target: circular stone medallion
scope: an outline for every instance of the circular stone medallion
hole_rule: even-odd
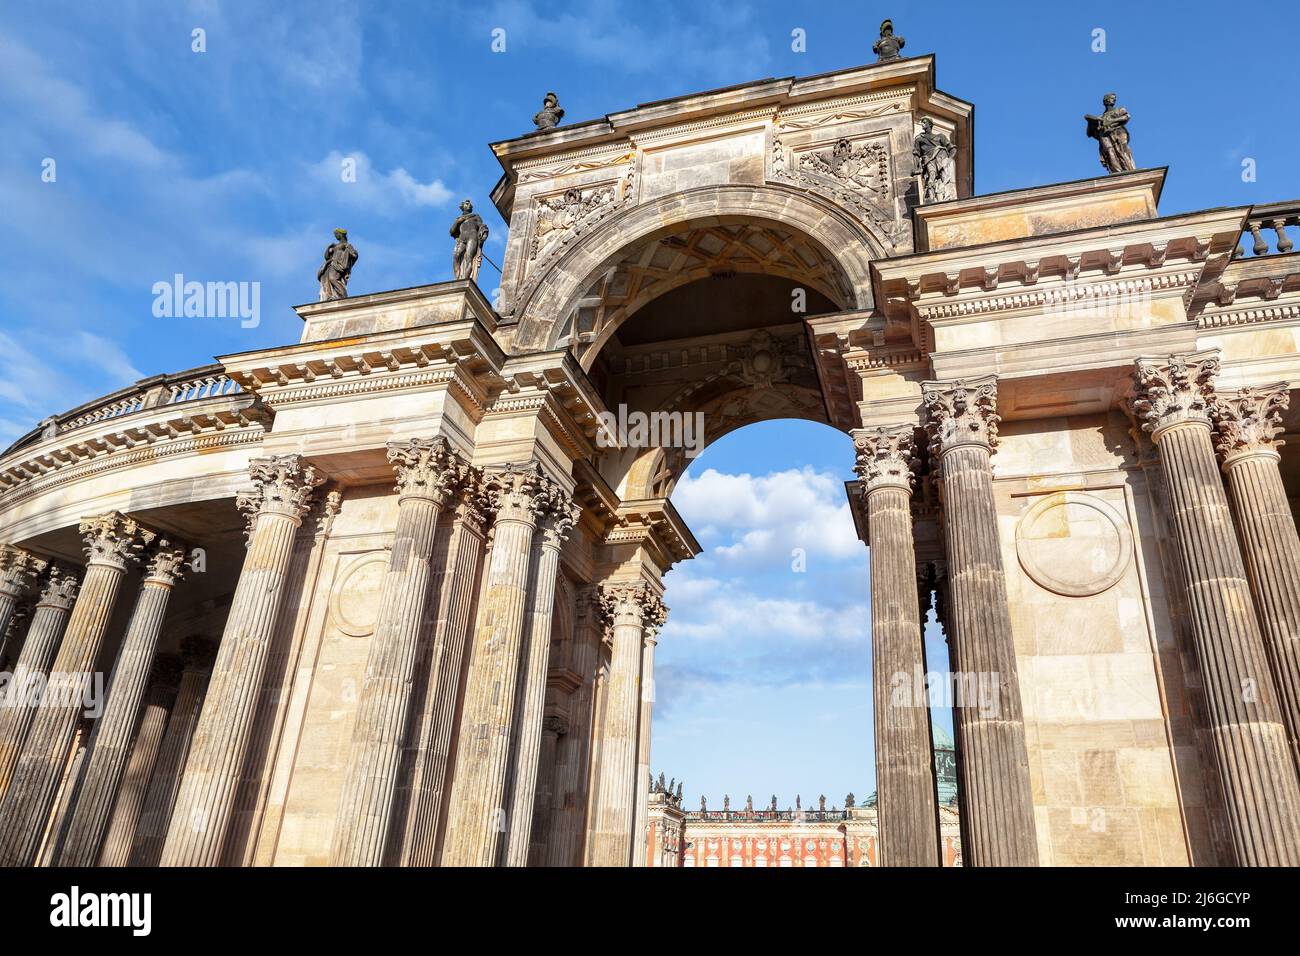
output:
[[[378,552],[362,556],[356,560],[342,573],[331,597],[330,605],[333,619],[338,629],[348,636],[361,637],[372,634],[379,611],[379,594],[383,576],[388,562],[387,552]]]
[[[1067,596],[1088,596],[1110,589],[1123,575],[1131,559],[1132,539],[1126,520],[1113,506],[1092,494],[1070,491],[1048,495],[1030,507],[1020,519],[1016,532],[1016,546],[1019,562],[1029,577],[1045,589]]]

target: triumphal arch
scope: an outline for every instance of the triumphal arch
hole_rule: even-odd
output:
[[[486,228],[470,209],[456,223],[455,281],[364,293],[364,265],[341,234],[322,268],[323,301],[301,306],[302,340],[151,378],[44,422],[0,456],[0,621],[11,680],[0,717],[0,862],[10,865],[644,865],[654,658],[670,567],[700,551],[670,497],[692,454],[690,437],[648,443],[620,424],[639,415],[699,424],[698,447],[750,422],[789,417],[826,423],[854,436],[858,479],[846,485],[859,535],[870,550],[871,619],[860,623],[874,650],[879,858],[884,865],[937,865],[939,833],[926,698],[907,682],[924,671],[920,623],[933,606],[951,645],[964,864],[1300,864],[1300,553],[1294,524],[1300,453],[1281,439],[1299,427],[1289,399],[1300,382],[1300,255],[1291,252],[1296,203],[1162,215],[1160,144],[1141,141],[1132,164],[1122,106],[1087,121],[1110,166],[1095,178],[980,196],[974,189],[973,106],[937,89],[933,56],[900,57],[892,46],[878,63],[813,77],[764,80],[566,124],[552,95],[530,134],[492,144],[504,172],[491,197],[510,226],[498,297],[475,281]]]

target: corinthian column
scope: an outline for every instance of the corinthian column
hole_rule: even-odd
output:
[[[876,773],[879,829],[879,866],[938,866],[937,816],[930,721],[926,696],[912,684],[925,670],[919,603],[914,598],[917,579],[911,517],[911,494],[915,453],[913,425],[898,425],[854,432],[858,463],[855,469],[865,490],[869,530]],[[928,574],[922,596],[929,607]]]
[[[641,662],[640,699],[638,722],[635,811],[633,824],[632,867],[643,867],[647,866],[647,844],[648,804],[651,770],[650,765],[653,706],[655,698],[654,661],[657,634],[666,619],[668,608],[660,603],[645,622]]]
[[[131,519],[117,512],[80,522],[88,556],[87,571],[46,686],[0,809],[0,866],[27,866],[35,863],[68,753],[92,685],[92,671],[113,611],[116,595],[129,562],[135,561],[155,536]]]
[[[169,827],[161,864],[167,866],[218,866],[262,687],[270,641],[284,597],[284,585],[292,556],[295,535],[310,506],[313,492],[325,479],[298,454],[253,460],[249,467],[256,491],[238,496],[237,505],[249,517],[248,550],[232,602]]]
[[[442,865],[450,866],[492,866],[498,863],[508,816],[507,783],[511,765],[511,742],[521,654],[527,615],[532,545],[539,511],[553,490],[553,482],[536,465],[523,469],[512,467],[491,477],[491,491],[497,502],[494,537],[485,587],[480,604],[457,747],[457,758]]]
[[[436,583],[438,598],[434,631],[416,736],[413,741],[407,814],[402,830],[397,857],[402,866],[432,866],[438,863],[439,830],[442,823],[463,666],[489,518],[481,471],[474,469],[459,489],[459,499],[447,544],[445,563]]]
[[[382,865],[397,784],[421,628],[424,621],[432,572],[432,558],[438,517],[469,467],[444,438],[388,443],[388,458],[397,470],[398,514],[391,553],[378,596],[379,613],[372,639],[336,819],[330,863],[339,866],[377,866]]]
[[[968,866],[1031,866],[1037,864],[1036,835],[1025,732],[1012,629],[993,490],[991,456],[997,440],[996,377],[988,376],[973,380],[922,383],[932,464],[939,471],[946,542],[952,669],[958,690],[955,710],[960,751],[960,782],[967,833],[962,852]],[[962,689],[977,683],[998,688],[993,703],[965,700]]]
[[[1300,787],[1256,614],[1211,439],[1211,409],[1214,403],[1213,379],[1220,366],[1215,351],[1137,360],[1135,410],[1157,446],[1168,486],[1172,519],[1180,546],[1194,644],[1203,677],[1211,737],[1225,793],[1226,809],[1237,865],[1300,865]]]
[[[1283,430],[1280,420],[1290,401],[1289,385],[1282,383],[1261,388],[1246,388],[1233,392],[1221,392],[1212,410],[1217,428],[1217,446],[1227,478],[1234,517],[1239,530],[1265,645],[1293,755],[1300,762],[1300,541],[1279,468],[1281,442],[1276,436]]]
[[[8,545],[0,545],[0,636],[4,635],[14,614],[17,603],[25,594],[36,578],[46,570],[48,562],[33,555],[25,550]]]
[[[646,584],[611,584],[601,588],[601,608],[613,645],[608,679],[600,746],[599,777],[587,863],[591,866],[630,867],[634,840],[635,802],[638,789],[636,774],[640,672],[645,627],[659,627],[666,612],[658,596]]]
[[[567,727],[557,740],[551,834],[545,848],[545,866],[570,867],[581,864],[590,777],[590,759],[594,732],[593,707],[598,659],[602,642],[597,614],[598,609],[597,590],[585,586],[577,595],[571,666],[583,681],[571,694],[568,705],[569,717]]]
[[[215,649],[215,642],[198,637],[191,637],[182,641],[182,657],[184,665],[159,752],[145,796],[127,865],[151,867],[157,865],[162,853],[182,770],[188,754],[194,728],[197,723]]]
[[[537,798],[537,779],[541,750],[548,665],[560,551],[582,512],[558,486],[551,486],[548,493],[538,499],[543,513],[528,608],[522,673],[519,683],[519,696],[514,721],[510,806],[505,866],[527,867]]]
[[[98,866],[121,867],[127,864],[152,774],[163,740],[168,719],[168,709],[176,695],[180,666],[179,655],[166,654],[155,657],[147,693],[132,747],[98,860]]]
[[[4,793],[20,755],[57,649],[77,593],[78,581],[76,576],[54,565],[50,569],[44,584],[4,700],[0,702],[0,794]]]
[[[83,769],[81,789],[57,858],[59,866],[89,867],[96,863],[130,751],[131,738],[136,726],[172,590],[182,572],[187,548],[165,539],[159,539],[151,554],[128,627],[112,671],[106,706],[97,724],[89,756]]]

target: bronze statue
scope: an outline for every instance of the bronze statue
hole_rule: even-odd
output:
[[[819,796],[819,812],[824,813],[826,809],[826,798],[824,794]]]
[[[533,120],[538,130],[548,130],[557,127],[565,114],[564,109],[560,107],[556,93],[548,92],[545,97],[542,109],[535,115]]]
[[[778,811],[778,803],[776,795],[773,795],[771,798],[770,810],[774,813]]]
[[[455,240],[453,259],[454,278],[476,280],[483,257],[483,246],[489,234],[489,229],[478,214],[474,213],[470,199],[465,199],[460,205],[461,213],[452,224],[450,234]]]
[[[956,199],[955,164],[956,146],[942,133],[935,133],[932,118],[926,117],[921,119],[922,132],[914,138],[913,154],[916,173],[920,178],[922,204],[926,204]]]
[[[872,50],[877,54],[878,62],[886,62],[901,59],[900,51],[905,45],[905,39],[901,36],[896,36],[893,31],[892,19],[885,19],[880,26],[880,37],[873,45]]]
[[[845,798],[845,810],[854,809],[855,805],[855,799],[854,795],[851,791]]]
[[[1104,112],[1099,116],[1085,114],[1087,136],[1098,139],[1100,163],[1111,173],[1133,170],[1136,166],[1129,145],[1129,134],[1126,127],[1131,117],[1126,109],[1117,105],[1116,93],[1110,92],[1103,97]]]
[[[347,287],[351,271],[358,258],[357,250],[347,241],[347,231],[338,227],[334,232],[336,241],[328,246],[324,253],[324,262],[316,275],[320,285],[319,301],[325,301],[346,298],[348,294]]]
[[[752,795],[747,795],[745,811],[748,813],[753,813],[753,802]]]

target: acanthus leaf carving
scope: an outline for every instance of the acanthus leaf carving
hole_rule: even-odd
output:
[[[923,383],[922,389],[931,464],[939,462],[944,454],[953,449],[968,444],[982,445],[991,450],[997,446],[997,424],[1001,420],[996,411],[997,388],[995,376],[990,375],[974,379]]]
[[[1245,455],[1261,452],[1275,453],[1284,443],[1276,438],[1284,429],[1280,419],[1290,404],[1290,386],[1286,382],[1260,387],[1244,387],[1237,390],[1219,393],[1210,410],[1216,426],[1215,445],[1225,465]]]
[[[1217,349],[1187,354],[1171,355],[1166,358],[1137,358],[1135,372],[1136,386],[1133,409],[1143,428],[1158,439],[1159,433],[1175,425],[1190,422],[1210,425],[1210,413],[1215,400],[1213,383],[1220,367]]]
[[[854,469],[864,490],[868,492],[883,487],[894,487],[911,490],[917,465],[914,430],[912,425],[883,426],[856,431],[853,435],[857,456],[857,462]]]

